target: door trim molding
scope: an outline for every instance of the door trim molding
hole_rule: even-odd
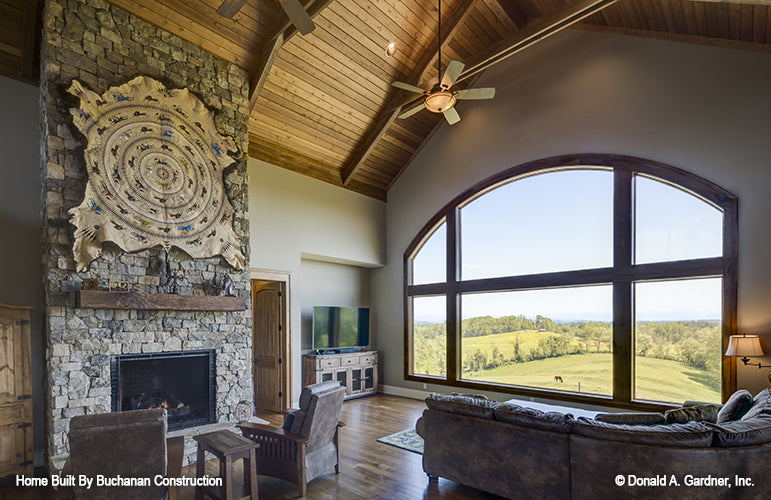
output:
[[[283,283],[283,288],[284,300],[280,302],[283,306],[282,317],[284,322],[282,331],[281,346],[281,390],[283,394],[282,402],[283,410],[290,409],[294,400],[292,392],[292,369],[293,361],[292,354],[291,293],[291,279],[292,273],[287,271],[251,268],[250,271],[250,281],[271,281]],[[254,324],[254,317],[252,317],[252,328]],[[252,329],[252,340],[254,338],[254,333]]]

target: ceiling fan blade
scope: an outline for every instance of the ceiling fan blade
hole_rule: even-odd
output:
[[[456,109],[454,107],[448,109],[443,112],[444,117],[450,125],[457,123],[461,119]]]
[[[398,114],[398,118],[402,119],[407,118],[415,114],[425,108],[425,103],[420,103],[420,104],[414,107],[399,115]]]
[[[219,15],[229,19],[234,17],[242,7],[246,4],[247,0],[224,0],[220,6],[216,11]]]
[[[488,99],[492,99],[495,94],[495,88],[473,88],[461,90],[455,93],[457,99],[475,100]]]
[[[315,29],[315,25],[299,0],[279,0],[282,7],[291,21],[302,35],[307,35]]]
[[[452,60],[448,65],[442,77],[441,84],[443,87],[448,88],[452,87],[457,79],[459,77],[465,66],[462,62],[456,60]]]
[[[391,84],[391,85],[398,88],[409,91],[417,93],[424,94],[425,92],[422,88],[402,82],[396,81]]]

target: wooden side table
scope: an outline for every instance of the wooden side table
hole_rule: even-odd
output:
[[[249,498],[253,500],[257,499],[257,487],[256,456],[255,451],[259,444],[251,440],[226,430],[222,430],[204,434],[192,436],[198,442],[197,453],[197,462],[196,473],[198,478],[204,477],[205,461],[204,452],[208,451],[217,457],[219,461],[219,475],[222,479],[222,486],[218,495],[211,487],[196,486],[196,500],[203,500],[206,495],[219,500],[234,500],[233,485],[233,474],[232,467],[234,460],[244,459],[244,482],[246,495],[242,499]]]

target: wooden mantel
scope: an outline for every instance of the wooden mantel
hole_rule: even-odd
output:
[[[167,310],[184,311],[241,311],[246,310],[246,300],[242,297],[165,294],[130,292],[82,290],[77,292],[77,307],[82,308],[105,309]]]

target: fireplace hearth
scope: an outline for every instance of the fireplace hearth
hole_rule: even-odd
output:
[[[112,411],[128,411],[163,407],[167,409],[169,430],[181,429],[216,422],[215,402],[216,388],[215,354],[213,350],[199,350],[197,351],[152,353],[142,354],[118,355],[111,356],[111,365]]]

